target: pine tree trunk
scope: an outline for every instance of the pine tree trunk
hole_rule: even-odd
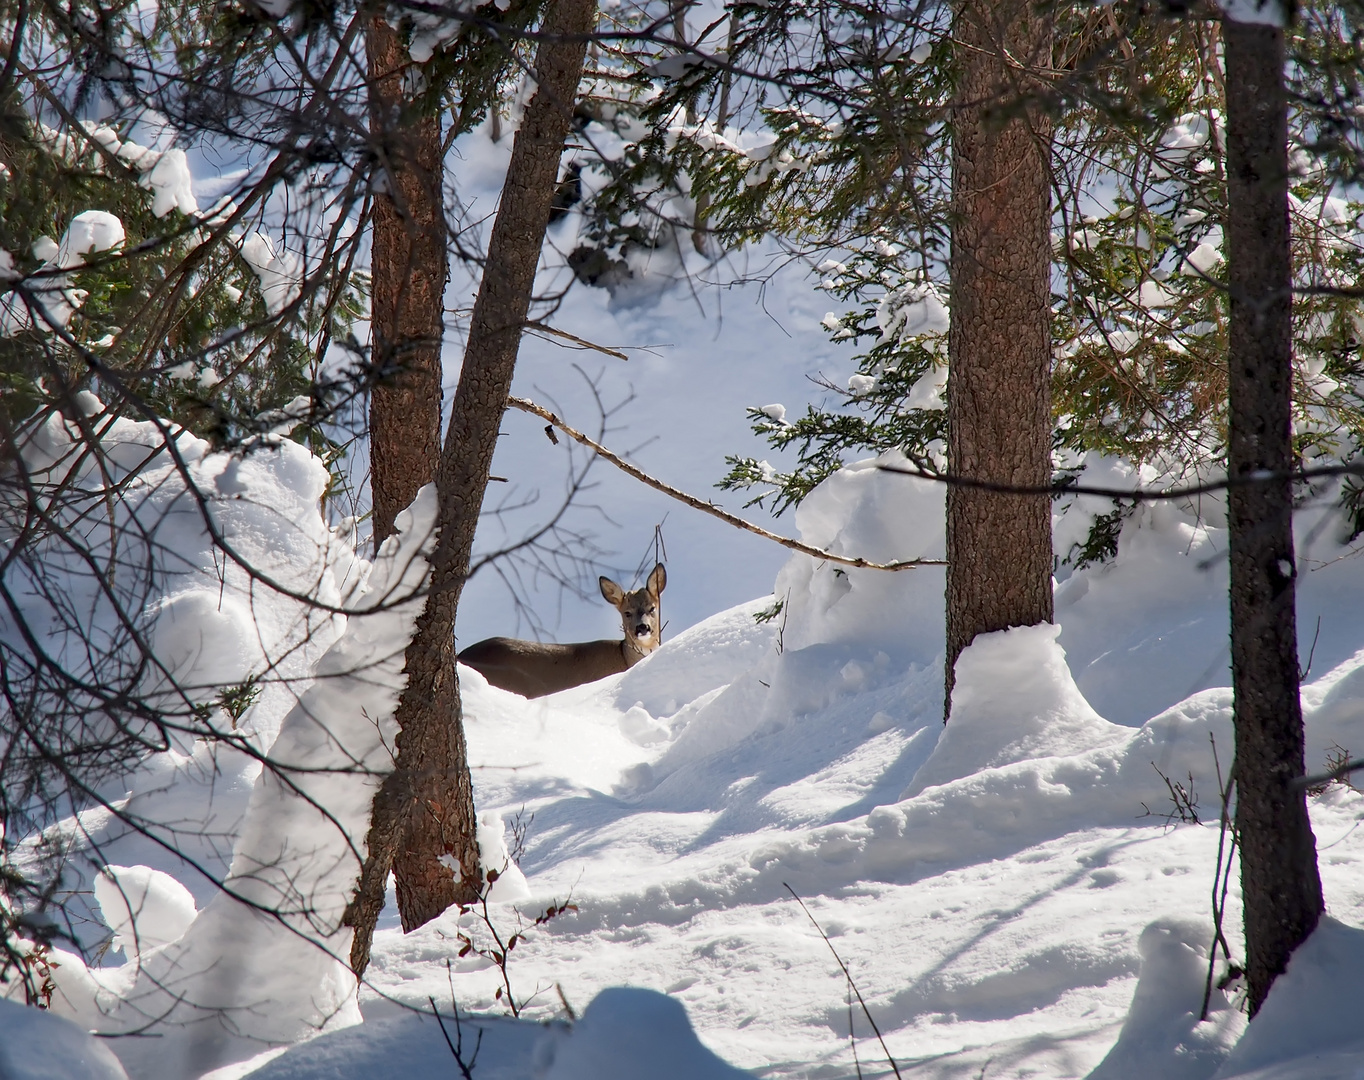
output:
[[[1236,742],[1236,823],[1239,830],[1250,1009],[1253,1016],[1292,952],[1313,930],[1324,905],[1305,791],[1293,782],[1305,772],[1295,617],[1295,558],[1292,530],[1292,485],[1285,475],[1293,466],[1290,410],[1292,382],[1291,285],[1287,145],[1287,104],[1283,82],[1284,34],[1281,28],[1226,21],[1223,26],[1226,71],[1228,182],[1227,244],[1230,300],[1229,371],[1230,430],[1229,475],[1234,479],[1268,469],[1281,479],[1232,487],[1229,493],[1231,634]]]
[[[344,921],[356,929],[350,957],[355,971],[364,971],[390,865],[395,871],[403,930],[419,927],[454,904],[475,901],[482,886],[470,775],[466,756],[453,636],[458,600],[469,570],[473,540],[526,318],[590,31],[595,21],[596,0],[559,0],[550,7],[534,69],[537,86],[517,133],[470,326],[465,356],[437,476],[439,536],[432,561],[429,598],[406,654],[407,684],[396,711],[400,729],[396,767],[376,795],[361,882]],[[439,860],[450,855],[461,867],[460,880]]]
[[[404,91],[404,71],[413,66],[399,36],[382,17],[374,17],[367,26],[371,134],[389,190],[375,194],[372,216],[371,360],[379,376],[370,393],[370,454],[373,536],[376,549],[392,531],[395,517],[412,502],[421,486],[434,480],[440,451],[443,304],[448,268],[442,189],[442,148],[439,118],[416,111]]]
[[[1050,121],[1040,109],[1025,105],[1035,85],[1027,72],[1049,66],[1052,28],[1033,0],[966,0],[958,6],[955,30],[961,62],[953,123],[953,205],[948,388],[948,460],[952,474],[1010,486],[1040,487],[1051,478],[1050,339]],[[976,634],[1050,621],[1053,615],[1050,499],[1045,496],[1008,494],[950,485],[947,492],[947,602],[946,709],[950,711],[955,661]]]

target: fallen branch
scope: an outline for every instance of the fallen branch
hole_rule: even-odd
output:
[[[863,558],[843,556],[767,530],[701,499],[656,479],[623,459],[589,437],[566,424],[554,413],[527,399],[509,396],[507,405],[539,417],[639,481],[695,509],[711,515],[737,528],[756,534],[790,549],[820,559],[853,567],[889,571],[896,571],[921,566],[946,566],[946,560],[924,558],[888,563],[876,563]]]

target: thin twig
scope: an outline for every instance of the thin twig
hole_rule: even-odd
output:
[[[1163,489],[1129,489],[1103,485],[1089,485],[1065,479],[1042,485],[1020,485],[946,472],[921,464],[910,467],[883,464],[875,467],[881,471],[928,480],[956,487],[1009,495],[1058,497],[1066,495],[1094,496],[1137,503],[1151,501],[1175,501],[1234,488],[1364,475],[1364,463],[1295,468],[1286,470],[1259,469],[1234,477]]]
[[[1218,852],[1211,899],[1214,924],[1214,936],[1209,948],[1208,966],[1199,1021],[1207,1020],[1213,986],[1218,946],[1222,947],[1223,955],[1230,965],[1231,960],[1230,949],[1222,929],[1231,869],[1237,844],[1236,830],[1230,821],[1229,804],[1237,766],[1234,759],[1224,783],[1214,737],[1210,731],[1209,736],[1221,799]],[[1227,847],[1227,837],[1230,832],[1230,847]]]
[[[1336,768],[1324,773],[1299,777],[1293,780],[1290,786],[1291,790],[1299,790],[1314,787],[1343,779],[1353,773],[1364,769],[1364,761],[1347,761]]]
[[[527,399],[509,396],[508,406],[536,415],[639,481],[693,508],[718,518],[735,527],[751,532],[788,548],[819,559],[859,568],[895,571],[921,566],[946,566],[946,560],[924,558],[887,563],[877,563],[858,557],[847,557],[774,533],[655,478],[629,463],[599,443],[563,422],[556,414]]]
[[[437,1020],[440,1030],[461,1073],[465,1080],[473,1080],[472,1070],[476,1062],[481,1043],[483,1033],[480,1028],[473,1057],[468,1064],[462,1059],[462,1033],[459,1029],[458,1007],[454,1005],[454,1016],[459,1037],[458,1045],[451,1039],[432,996],[428,996],[434,1015]]]
[[[863,1013],[876,1036],[897,1079],[902,1080],[897,1063],[886,1045],[884,1038],[873,1018],[846,964],[833,945],[830,939],[801,898],[788,883],[783,882],[783,886],[792,896],[815,927],[843,971],[849,987],[856,998]]]

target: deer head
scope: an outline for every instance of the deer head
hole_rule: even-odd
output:
[[[627,592],[616,582],[603,576],[599,578],[600,589],[604,598],[620,611],[624,636],[624,652],[629,667],[657,648],[660,643],[661,620],[660,613],[660,595],[666,585],[666,570],[662,564],[657,564],[642,589]]]

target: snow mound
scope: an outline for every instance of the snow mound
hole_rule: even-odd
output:
[[[699,1042],[682,1003],[662,993],[630,987],[613,987],[600,992],[554,1054],[553,1064],[544,1075],[545,1080],[734,1080],[750,1075],[730,1066]]]
[[[1155,921],[1144,929],[1137,945],[1142,959],[1139,980],[1118,1040],[1103,1061],[1089,1075],[1088,1080],[1207,1080],[1220,1065],[1244,1027],[1244,1016],[1229,1003],[1223,991],[1213,988],[1209,1003],[1209,1021],[1199,1022],[1207,970],[1207,951],[1214,932],[1209,921],[1172,918]]]
[[[773,593],[785,606],[783,648],[797,651],[819,643],[873,643],[919,661],[930,661],[941,651],[943,631],[942,567],[921,567],[892,573],[838,566],[798,553],[779,571]],[[913,467],[898,451],[846,466],[820,484],[798,507],[795,520],[803,541],[837,554],[863,557],[877,562],[943,557],[945,538],[943,486],[883,469]]]
[[[919,771],[905,797],[912,797],[926,788],[978,772],[1032,759],[1073,754],[1114,744],[1130,737],[1130,731],[1106,721],[1092,708],[1076,686],[1057,640],[1062,628],[1048,624],[979,635],[958,658],[951,716],[930,758]]]
[[[132,958],[177,940],[183,935],[197,914],[192,894],[171,875],[145,866],[127,867],[107,865],[94,881],[94,893],[104,921],[114,933],[111,948]]]
[[[1364,970],[1364,931],[1323,915],[1314,933],[1292,954],[1286,971],[1275,980],[1269,995],[1216,1075],[1216,1080],[1322,1080],[1359,1076],[1364,1052],[1364,1000],[1359,991],[1360,972]]]
[[[106,1045],[72,1023],[47,1011],[25,1006],[0,998],[0,1080],[127,1080],[127,1075],[118,1060]]]

